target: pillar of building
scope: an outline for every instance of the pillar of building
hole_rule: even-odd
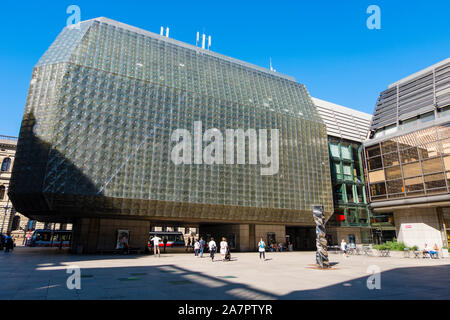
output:
[[[145,250],[148,242],[150,227],[150,222],[141,220],[106,219],[98,218],[82,218],[76,220],[73,225],[72,244],[72,252],[80,254],[102,252],[116,249],[118,239],[118,234],[120,230],[129,232],[129,247],[134,249]]]

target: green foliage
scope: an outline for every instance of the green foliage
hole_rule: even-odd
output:
[[[385,244],[377,245],[373,246],[374,249],[381,250],[389,249],[391,251],[405,251],[403,250],[407,247],[406,246],[405,244],[401,242],[397,242],[395,238],[394,238],[392,242],[391,241],[387,241]]]
[[[414,246],[410,248],[411,250],[416,251],[418,250],[418,246]]]

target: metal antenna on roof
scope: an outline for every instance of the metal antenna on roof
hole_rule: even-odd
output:
[[[270,56],[270,71],[276,72],[277,71],[273,68],[272,64],[272,60]]]

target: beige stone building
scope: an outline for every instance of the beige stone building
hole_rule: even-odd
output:
[[[17,138],[13,137],[0,135],[0,221],[1,227],[0,232],[4,234],[11,233],[12,237],[14,238],[17,245],[21,245],[23,241],[26,227],[28,222],[27,218],[17,213],[8,197],[8,190],[11,173],[14,161],[17,143]]]

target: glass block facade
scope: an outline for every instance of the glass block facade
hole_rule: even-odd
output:
[[[395,137],[369,146],[365,148],[367,167],[367,179],[370,197],[373,202],[390,199],[407,198],[449,193],[450,179],[450,122],[442,124]]]
[[[70,219],[81,216],[130,216],[144,219],[214,221],[255,221],[304,224],[313,224],[311,211],[314,204],[323,204],[327,218],[333,210],[326,129],[305,87],[286,76],[230,58],[104,18],[82,22],[80,28],[65,28],[34,68],[20,134],[10,194],[20,212],[43,219]],[[279,174],[260,176],[260,165],[175,165],[171,160],[171,133],[176,129],[193,130],[194,121],[202,121],[203,131],[217,127],[222,133],[227,129],[280,129]]]

